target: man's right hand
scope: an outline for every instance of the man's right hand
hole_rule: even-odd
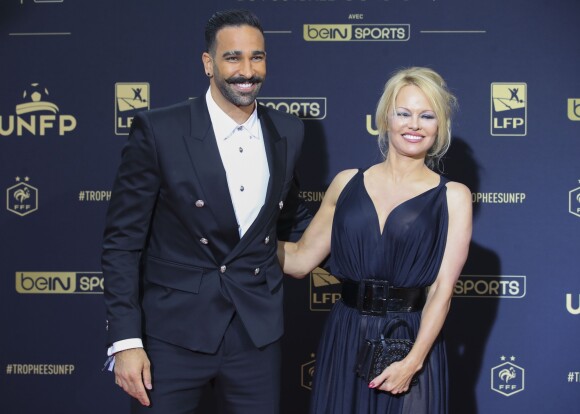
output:
[[[152,384],[150,366],[150,362],[143,348],[134,348],[121,351],[115,354],[115,364],[114,369],[115,379],[115,383],[131,396],[137,399],[143,406],[150,406],[150,401],[146,390],[152,390]]]

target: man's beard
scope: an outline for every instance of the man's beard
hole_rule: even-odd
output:
[[[222,94],[228,101],[237,106],[247,106],[253,103],[258,95],[260,89],[264,78],[257,76],[252,76],[251,78],[237,77],[233,77],[226,79],[216,77],[216,85]],[[231,85],[237,84],[238,83],[253,83],[257,87],[249,92],[241,92],[234,89]]]

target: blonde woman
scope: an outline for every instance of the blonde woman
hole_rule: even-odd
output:
[[[449,146],[451,137],[451,114],[455,101],[441,76],[431,69],[415,67],[398,71],[387,82],[376,112],[376,121],[379,131],[379,144],[385,160],[369,168],[346,170],[337,175],[329,187],[319,210],[300,241],[296,243],[280,243],[278,253],[285,273],[298,277],[304,276],[331,252],[330,267],[333,275],[342,281],[342,299],[335,304],[328,318],[317,355],[311,406],[311,414],[370,414],[378,413],[401,414],[447,414],[447,362],[441,331],[449,309],[454,287],[467,257],[472,227],[471,192],[463,184],[449,181],[434,171]],[[414,346],[403,360],[393,363],[368,383],[354,373],[356,358],[363,339],[377,337],[392,318],[402,319],[411,329],[396,328],[391,336],[414,339]],[[410,385],[414,377],[419,381]]]

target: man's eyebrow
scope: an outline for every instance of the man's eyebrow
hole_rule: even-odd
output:
[[[239,50],[231,50],[229,51],[225,51],[222,55],[222,57],[235,56],[239,56],[243,54],[243,52]],[[265,51],[261,50],[254,50],[256,51],[252,51],[252,56],[265,55],[266,53]]]
[[[243,53],[239,50],[232,50],[228,51],[225,51],[222,55],[223,57],[230,56],[234,55],[237,56],[241,55]]]

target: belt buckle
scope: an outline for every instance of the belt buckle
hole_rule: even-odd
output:
[[[357,307],[361,314],[375,316],[385,316],[387,309],[389,290],[389,282],[384,280],[364,279],[359,282],[360,283],[358,291],[357,303]]]

